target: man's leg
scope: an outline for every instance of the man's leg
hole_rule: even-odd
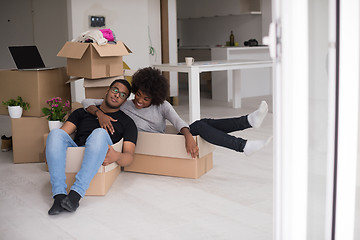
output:
[[[66,187],[67,189],[66,180],[65,170],[66,158],[66,151],[68,147],[78,147],[68,134],[64,131],[60,129],[55,129],[50,132],[47,138],[46,147],[46,157],[50,175],[50,180],[52,187],[52,192],[54,200],[54,203],[48,213],[51,215],[55,215],[64,210],[60,205],[61,200],[67,196]]]
[[[68,196],[62,201],[61,206],[70,211],[75,211],[79,205],[79,200],[84,197],[85,193],[88,188],[91,181],[98,171],[104,160],[108,150],[108,146],[113,144],[111,139],[107,131],[101,128],[97,128],[90,134],[86,141],[84,157],[82,163],[81,168],[77,174],[75,183],[72,185],[71,190]]]

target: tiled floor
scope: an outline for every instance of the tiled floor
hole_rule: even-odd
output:
[[[47,212],[52,203],[49,176],[45,169],[44,163],[22,164],[12,164],[12,151],[0,153],[0,239],[18,240],[29,239],[43,240],[56,239],[147,239],[180,239],[193,240],[198,239],[213,240],[226,239],[267,240],[272,239],[272,190],[272,142],[266,148],[249,157],[227,149],[217,147],[214,153],[214,168],[200,179],[189,179],[123,172],[119,176],[105,197],[86,197],[80,201],[80,206],[75,213],[64,213],[57,216],[49,216]],[[207,98],[201,98],[202,117],[225,117],[238,116],[249,113],[257,107],[262,98],[252,98],[244,99],[242,109],[232,109],[231,104],[213,101]],[[261,127],[234,133],[234,135],[249,139],[264,139],[272,135],[272,116],[270,112]],[[0,134],[11,134],[10,122],[7,116],[0,116]],[[188,121],[186,97],[180,97],[180,106],[175,107],[181,117]],[[267,102],[271,105],[271,97],[266,97]]]

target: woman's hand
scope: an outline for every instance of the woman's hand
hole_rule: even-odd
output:
[[[112,122],[116,122],[117,120],[105,114],[101,111],[100,110],[96,112],[96,116],[98,117],[98,122],[99,120],[100,127],[106,130],[111,134],[113,134],[115,130],[112,124]]]
[[[190,134],[191,135],[186,135],[185,138],[185,143],[187,152],[191,154],[192,158],[196,158],[197,157],[199,153],[199,149],[192,135]]]
[[[109,116],[102,112],[99,108],[94,105],[90,105],[86,110],[88,112],[93,115],[97,117],[99,122],[100,127],[108,131],[110,133],[108,134],[113,134],[115,130],[114,129],[112,123],[118,121]]]
[[[199,150],[199,149],[192,135],[187,127],[185,127],[180,130],[180,132],[184,135],[185,139],[185,145],[187,153],[191,154],[192,158],[196,158],[198,156]]]

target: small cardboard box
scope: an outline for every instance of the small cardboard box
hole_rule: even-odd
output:
[[[181,135],[177,135],[176,129],[172,126],[167,126],[166,134],[157,133],[139,132],[135,152],[134,160],[132,164],[124,168],[125,171],[134,172],[145,173],[188,178],[198,178],[213,168],[212,153],[215,148],[212,144],[208,143],[199,136],[195,136],[194,138],[199,148],[199,156],[194,159],[186,152],[185,145],[185,138]]]
[[[98,171],[98,172],[94,177],[90,183],[89,187],[87,190],[85,195],[105,195],[108,191],[119,174],[120,174],[121,170],[120,166],[115,162],[107,166],[101,166]],[[71,186],[75,181],[75,177],[78,171],[80,170],[85,150],[85,147],[68,147],[66,154],[66,169],[65,167],[67,190],[69,191]],[[122,150],[123,140],[117,143],[112,145],[115,150],[121,152]]]
[[[44,143],[43,138],[44,134],[49,132],[48,121],[45,117],[23,117],[19,118],[11,119],[12,136],[13,148],[13,163],[29,163],[44,162]]]
[[[54,97],[60,97],[64,100],[71,100],[70,95],[70,85],[65,83],[70,79],[66,74],[65,68],[55,68],[57,69],[39,70],[40,71],[33,70],[26,71],[18,70],[0,70],[0,114],[4,115],[8,115],[7,107],[2,104],[2,101],[6,101],[12,98],[16,99],[18,95],[21,96],[23,100],[30,103],[30,108],[28,111],[24,111],[22,116],[39,117],[44,116],[41,110],[44,107],[49,107],[46,103],[47,100]]]
[[[125,44],[118,40],[117,44],[108,44],[100,46],[96,43],[88,43],[70,42],[66,42],[62,49],[58,52],[57,56],[67,58],[67,72],[69,76],[74,76],[87,78],[92,79],[116,76],[123,74],[123,61],[122,57],[131,53],[131,51],[127,48]]]
[[[91,181],[89,187],[84,195],[91,196],[96,196],[105,195],[108,191],[119,174],[120,174],[121,170],[120,166],[115,162],[107,166],[101,166],[97,173]],[[75,177],[77,173],[80,169],[84,154],[85,148],[83,147],[68,147],[66,154],[66,165],[65,170],[66,178],[67,190],[68,192],[75,181]],[[122,150],[123,140],[117,143],[112,145],[115,150],[121,152]],[[48,134],[43,135],[44,145],[46,145],[46,141]],[[49,168],[46,166],[47,172]],[[45,160],[46,163],[46,157]]]

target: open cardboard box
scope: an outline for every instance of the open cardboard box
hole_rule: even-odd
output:
[[[132,164],[124,168],[125,171],[134,172],[145,173],[188,178],[198,178],[213,168],[212,152],[215,150],[215,146],[205,141],[199,136],[193,136],[199,148],[199,156],[192,160],[191,155],[186,152],[185,145],[185,138],[181,135],[177,135],[177,130],[172,126],[167,126],[166,134],[158,133],[139,132],[135,152],[134,160]]]
[[[94,177],[90,183],[89,187],[87,190],[85,195],[89,196],[90,195],[105,195],[108,191],[119,174],[120,174],[121,170],[120,166],[115,162],[107,166],[101,166],[98,171],[98,172]],[[80,169],[84,154],[86,148],[82,147],[68,147],[66,154],[66,166],[65,170],[66,176],[67,191],[69,191],[71,186],[75,181],[75,177],[77,173]],[[123,141],[121,141],[112,145],[115,150],[121,152],[122,150]]]
[[[105,195],[108,191],[119,174],[120,174],[121,170],[120,166],[115,162],[107,166],[101,166],[96,174],[90,183],[89,187],[84,195],[91,196],[96,196]],[[75,177],[78,171],[80,170],[85,150],[85,147],[68,147],[66,154],[66,165],[65,170],[66,178],[67,190],[68,192],[75,181]],[[122,152],[123,140],[116,143],[111,146],[117,151]],[[45,134],[44,137],[45,145],[48,134]]]
[[[64,67],[60,68],[41,70],[0,70],[0,102],[8,100],[12,98],[16,99],[20,95],[25,102],[29,102],[31,108],[27,111],[23,111],[23,116],[36,117],[44,116],[41,110],[44,107],[48,107],[46,101],[54,97],[60,97],[64,100],[71,100],[69,84],[65,83],[70,79],[66,74],[66,69]],[[8,108],[2,104],[0,104],[0,114],[4,115],[8,115]]]
[[[125,44],[118,40],[117,44],[108,44],[100,46],[96,43],[88,43],[70,42],[66,42],[62,49],[58,52],[57,56],[67,58],[67,74],[70,76],[82,77],[92,79],[108,77],[118,76],[123,74],[123,61],[122,57],[131,53],[131,49],[127,48]]]

